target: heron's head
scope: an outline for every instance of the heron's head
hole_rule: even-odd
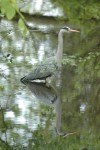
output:
[[[80,32],[80,31],[69,28],[71,27],[65,26],[62,28],[61,27],[62,32]]]

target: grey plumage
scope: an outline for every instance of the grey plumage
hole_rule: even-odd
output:
[[[46,80],[46,78],[50,77],[54,74],[57,69],[57,65],[53,62],[51,63],[47,63],[47,61],[43,62],[41,64],[37,64],[34,68],[34,70],[30,73],[22,78],[21,79],[22,84],[23,83],[27,81],[30,82],[33,80],[38,80],[36,79],[42,80]]]

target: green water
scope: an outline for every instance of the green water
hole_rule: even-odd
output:
[[[22,77],[32,70],[33,66],[38,62],[55,55],[57,47],[57,34],[62,24],[59,25],[57,20],[52,22],[52,27],[48,26],[48,22],[40,20],[38,24],[34,23],[38,28],[38,30],[30,31],[25,38],[18,29],[16,23],[2,20],[0,26],[1,26],[0,45],[0,82],[1,80],[0,89],[0,150],[12,150],[10,149],[19,150],[31,150],[35,149],[52,150],[100,150],[100,129],[99,131],[100,123],[100,83],[99,85],[100,77],[100,42],[99,38],[100,34],[100,29],[96,28],[88,33],[84,33],[72,34],[65,35],[64,40],[64,55],[62,71],[58,73],[52,81],[49,87],[44,84],[30,84],[24,85],[20,82],[20,78]],[[65,136],[61,136],[57,134],[56,129],[60,132],[64,133]]]

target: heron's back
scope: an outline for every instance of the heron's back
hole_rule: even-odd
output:
[[[45,80],[47,78],[52,76],[52,75],[55,71],[57,69],[55,63],[41,64],[43,63],[36,65],[33,71],[27,75],[22,78],[21,77],[21,82],[28,81],[32,81],[33,79],[33,81],[38,79],[41,80]]]

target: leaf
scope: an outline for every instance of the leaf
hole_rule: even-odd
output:
[[[1,7],[1,13],[4,14],[5,12],[5,8],[3,7]]]
[[[23,30],[24,30],[24,25],[25,27],[23,20],[21,19],[19,19],[18,24],[19,28]]]
[[[16,12],[15,8],[11,5],[8,5],[7,9],[6,10],[6,15],[9,20],[10,20],[14,17]]]
[[[6,9],[8,5],[9,1],[7,0],[2,0],[1,3],[1,12],[4,14],[6,11]]]
[[[25,25],[23,20],[21,19],[19,19],[18,24],[18,26],[24,34],[24,36],[27,32],[27,29]]]
[[[6,15],[6,16],[10,21],[15,15],[16,11],[14,7],[13,8],[13,3],[12,3],[8,0],[4,0],[2,1],[1,2],[1,12]]]

